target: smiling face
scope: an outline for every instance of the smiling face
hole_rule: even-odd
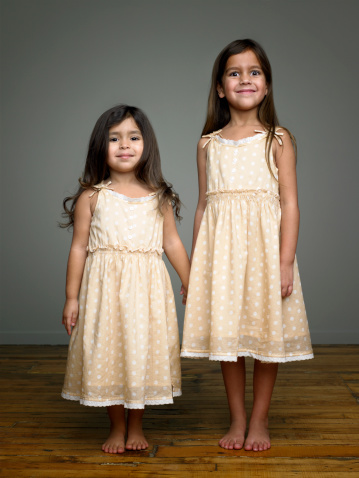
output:
[[[268,91],[266,79],[257,57],[251,49],[244,52],[230,56],[227,61],[224,73],[222,79],[222,83],[217,85],[217,91],[220,98],[226,98],[230,109],[247,111],[258,108]]]
[[[125,173],[132,172],[139,161],[142,155],[144,147],[144,143],[142,135],[138,126],[132,117],[128,117],[120,123],[111,127],[109,130],[109,143],[108,148],[107,161],[110,171]]]

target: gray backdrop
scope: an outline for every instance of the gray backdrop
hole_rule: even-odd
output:
[[[358,63],[357,59],[359,2],[355,0],[235,0],[164,1],[78,0],[2,0],[2,92],[1,261],[1,343],[67,344],[68,338],[61,324],[67,256],[72,235],[57,227],[63,197],[74,190],[83,167],[89,135],[99,115],[114,104],[123,102],[144,108],[154,126],[161,150],[164,174],[175,186],[185,205],[179,231],[189,253],[191,245],[193,219],[197,198],[197,184],[195,150],[204,120],[212,66],[216,56],[225,45],[234,39],[250,37],[260,42],[266,50],[273,68],[275,101],[281,122],[295,134],[299,146],[298,171],[301,217],[298,257],[313,343],[359,343],[357,300],[358,294],[358,166],[357,151],[358,125]],[[170,267],[174,290],[177,294],[180,331],[184,312],[179,297],[179,281]]]

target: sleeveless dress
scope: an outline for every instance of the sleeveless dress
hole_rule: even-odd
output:
[[[296,258],[294,265],[294,279],[293,294],[282,300],[280,274],[280,232],[281,214],[278,183],[270,173],[265,157],[266,131],[257,131],[255,136],[236,141],[222,139],[220,130],[208,135],[208,145],[206,169],[207,173],[207,205],[200,227],[193,257],[185,317],[181,357],[207,357],[211,360],[234,361],[241,356],[250,356],[265,362],[286,362],[313,358],[306,314]],[[278,172],[271,153],[271,169],[276,177]],[[282,145],[281,133],[277,131],[275,138]]]
[[[173,404],[173,396],[181,396],[181,376],[179,352],[179,338],[174,296],[168,272],[162,259],[163,217],[158,213],[156,195],[139,198],[129,198],[110,190],[109,183],[95,186],[93,195],[98,191],[98,199],[91,223],[87,257],[79,297],[79,317],[71,335],[65,379],[62,395],[65,399],[78,400],[82,404],[92,406],[123,405],[127,408],[142,408],[146,405]]]

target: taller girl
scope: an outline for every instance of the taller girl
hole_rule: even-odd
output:
[[[190,283],[186,311],[182,353],[183,357],[205,357],[220,361],[229,404],[231,424],[228,433],[218,442],[222,448],[261,451],[271,447],[268,429],[268,413],[279,363],[313,358],[305,309],[295,255],[299,225],[299,213],[297,195],[295,140],[287,129],[279,127],[273,100],[271,68],[265,52],[257,42],[247,39],[232,42],[224,48],[215,61],[209,98],[207,118],[198,147],[199,200],[195,216]],[[254,357],[253,406],[246,440],[245,383],[245,356]]]

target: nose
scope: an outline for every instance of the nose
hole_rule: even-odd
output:
[[[251,83],[251,77],[249,75],[243,74],[241,77],[241,83],[243,84],[247,84]]]
[[[121,149],[128,149],[129,147],[128,140],[126,139],[122,139],[119,143],[120,150]]]

